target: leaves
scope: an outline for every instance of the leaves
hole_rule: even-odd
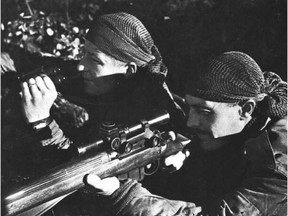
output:
[[[37,53],[43,56],[52,56],[67,59],[79,60],[82,56],[83,52],[84,34],[87,30],[77,26],[72,19],[66,20],[63,14],[55,13],[51,13],[47,15],[41,11],[36,11],[32,16],[21,13],[18,19],[10,21],[5,24],[2,23],[2,34],[4,43],[18,46],[24,49],[30,53]]]

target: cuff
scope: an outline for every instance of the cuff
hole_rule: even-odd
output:
[[[51,123],[53,119],[49,116],[49,117],[43,119],[35,122],[29,123],[28,126],[30,128],[35,132],[37,132],[42,129],[46,127]]]
[[[141,187],[141,184],[134,180],[128,179],[129,180],[122,181],[121,184],[120,188],[113,193],[110,197],[113,207],[113,212],[117,215],[121,212],[138,192],[137,192],[139,187]]]

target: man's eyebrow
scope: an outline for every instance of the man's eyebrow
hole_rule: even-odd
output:
[[[88,51],[87,52],[93,60],[97,62],[102,65],[105,63],[99,59],[95,54],[94,52]]]
[[[195,108],[200,109],[204,109],[211,110],[212,112],[213,108],[205,104],[188,104],[189,106]]]

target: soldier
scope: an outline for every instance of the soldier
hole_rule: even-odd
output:
[[[171,182],[173,186],[169,190],[177,189],[168,195],[170,199],[166,199],[152,194],[135,181],[129,180],[120,183],[117,178],[112,177],[101,180],[98,176],[90,174],[87,179],[87,183],[96,188],[102,194],[107,195],[113,205],[115,214],[120,215],[232,215],[287,215],[287,83],[281,80],[279,76],[272,72],[262,72],[257,63],[248,55],[240,52],[232,51],[221,54],[203,66],[201,71],[188,80],[185,99],[189,109],[187,126],[192,135],[196,135],[196,139],[192,146],[191,155],[178,174],[178,179]],[[179,198],[184,201],[174,201]]]

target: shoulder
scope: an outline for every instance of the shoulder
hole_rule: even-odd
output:
[[[287,177],[287,117],[271,122],[264,130],[255,137],[247,139],[245,143],[245,154],[247,158],[251,164],[252,170],[258,172],[267,172],[276,173]]]
[[[235,208],[239,211],[248,211],[250,215],[266,214],[271,215],[276,213],[278,215],[287,215],[287,209],[286,202],[282,202],[287,198],[286,190],[287,192],[287,119],[284,118],[276,121],[272,121],[256,136],[252,138],[246,139],[244,147],[244,157],[247,163],[248,172],[241,185],[236,192],[227,195],[224,199],[231,208]]]
[[[278,151],[282,151],[287,149],[287,116],[274,122],[266,129],[268,133],[269,137],[269,139],[274,150]]]

